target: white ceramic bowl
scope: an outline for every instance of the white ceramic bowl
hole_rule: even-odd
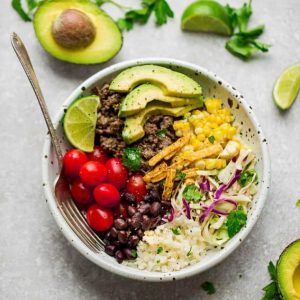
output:
[[[75,89],[75,90],[64,103],[54,118],[54,122],[63,147],[64,149],[70,147],[64,138],[61,123],[65,108],[75,99],[83,95],[89,94],[90,89],[97,84],[103,84],[110,81],[120,72],[129,67],[142,64],[155,64],[167,67],[186,74],[199,82],[203,89],[204,96],[213,97],[218,97],[223,99],[225,106],[230,106],[237,122],[242,125],[241,133],[244,138],[245,142],[249,144],[255,153],[258,160],[256,168],[258,173],[259,182],[258,193],[255,195],[252,206],[249,212],[247,224],[239,233],[226,243],[224,249],[211,252],[198,263],[175,272],[163,273],[143,271],[119,264],[111,257],[104,253],[95,254],[91,251],[78,239],[76,235],[69,227],[58,210],[54,197],[53,188],[53,183],[58,171],[55,156],[48,134],[46,138],[43,151],[43,159],[42,163],[44,188],[46,198],[53,216],[63,234],[76,249],[88,259],[104,269],[129,278],[148,281],[167,281],[185,278],[205,271],[219,263],[223,260],[238,247],[247,236],[256,222],[260,214],[265,202],[269,188],[270,170],[267,142],[257,121],[250,106],[246,102],[243,97],[236,89],[214,74],[196,65],[185,62],[172,59],[158,58],[144,58],[116,64],[104,69],[92,76]]]

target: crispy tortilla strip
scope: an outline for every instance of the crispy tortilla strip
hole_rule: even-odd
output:
[[[185,173],[185,179],[197,177],[195,176],[198,176],[197,172],[198,170],[198,168],[189,168],[191,169],[186,169],[181,172]]]
[[[183,158],[191,162],[205,158],[213,155],[217,155],[223,150],[222,146],[218,143],[217,143],[213,145],[190,154],[186,156]]]
[[[164,157],[165,160],[169,160],[170,159],[175,155],[176,155],[176,153],[181,149],[176,149],[169,154]]]
[[[151,178],[151,183],[155,183],[160,181],[164,179],[165,179],[166,175],[167,175],[167,171],[164,172],[156,176]]]
[[[170,198],[171,196],[174,183],[174,179],[176,174],[176,170],[174,169],[168,169],[165,183],[164,188],[162,195],[162,200],[165,201],[170,201]]]
[[[157,154],[151,158],[148,162],[149,166],[153,166],[163,159],[171,153],[182,148],[186,143],[188,143],[190,137],[191,136],[187,134],[186,136],[180,138],[172,144],[165,148]]]
[[[168,165],[164,162],[163,162],[157,166],[151,171],[146,174],[143,178],[145,182],[151,182],[151,179],[160,175],[163,173],[166,173]]]

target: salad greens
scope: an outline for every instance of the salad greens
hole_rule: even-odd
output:
[[[124,149],[124,151],[123,158],[122,158],[124,166],[128,168],[128,169],[132,171],[136,171],[140,169],[141,165],[141,153],[139,148],[135,147],[128,147]]]
[[[263,288],[264,293],[265,293],[262,299],[260,300],[282,300],[282,299],[279,292],[277,281],[276,267],[272,261],[270,261],[268,266],[268,270],[272,281],[268,285]]]
[[[210,295],[215,293],[216,292],[216,288],[214,287],[213,283],[212,283],[208,281],[207,281],[203,283],[202,282],[201,286],[203,290],[207,292],[207,294],[209,294]]]
[[[240,231],[242,227],[246,224],[247,220],[247,216],[242,207],[240,205],[237,210],[232,210],[228,216],[228,218],[226,224],[228,232],[228,236],[231,238]]]
[[[203,196],[203,194],[199,191],[198,187],[194,184],[190,184],[185,187],[183,191],[183,197],[189,202],[197,202],[201,200]]]

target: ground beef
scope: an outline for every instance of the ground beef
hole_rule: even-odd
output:
[[[93,89],[93,93],[100,96],[101,106],[98,112],[98,118],[96,128],[96,142],[98,143],[113,156],[118,157],[122,157],[123,151],[126,146],[125,142],[123,141],[121,133],[124,125],[124,121],[118,117],[119,106],[123,97],[122,94],[109,91],[109,85],[106,84],[101,87],[97,86]],[[175,133],[172,126],[174,118],[169,116],[156,115],[150,117],[144,126],[145,136],[134,144],[133,145],[138,147],[141,151],[142,158],[141,167],[143,172],[147,172],[150,168],[148,165],[147,161],[161,150],[173,143],[176,139]],[[157,135],[157,132],[162,129],[166,129],[162,136]]]

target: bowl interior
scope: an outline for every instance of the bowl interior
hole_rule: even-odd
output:
[[[215,75],[197,66],[178,61],[163,59],[146,59],[138,61],[131,61],[115,65],[97,73],[78,87],[66,101],[60,109],[54,121],[63,150],[71,148],[65,138],[63,133],[62,122],[64,111],[69,105],[73,101],[78,97],[91,94],[91,89],[96,85],[102,85],[109,82],[122,70],[137,64],[147,64],[151,63],[168,67],[172,69],[183,73],[191,77],[198,82],[202,86],[205,97],[214,97],[221,98],[225,106],[230,107],[237,123],[241,126],[241,130],[240,134],[244,142],[250,146],[255,153],[257,160],[256,168],[258,173],[259,182],[258,191],[254,198],[249,212],[247,225],[235,236],[231,240],[227,242],[222,250],[217,250],[211,251],[198,263],[176,272],[166,273],[151,272],[134,269],[117,263],[115,259],[103,253],[96,254],[92,252],[77,238],[75,234],[68,226],[58,211],[53,194],[53,183],[57,175],[58,168],[56,162],[54,150],[50,143],[49,136],[47,136],[44,148],[43,159],[43,179],[46,197],[53,215],[63,233],[72,244],[84,255],[99,266],[124,276],[136,279],[153,281],[170,280],[184,278],[206,270],[220,262],[234,250],[245,238],[255,223],[263,206],[269,186],[269,167],[267,145],[261,129],[253,115],[252,108],[247,105],[240,94],[231,86]]]

